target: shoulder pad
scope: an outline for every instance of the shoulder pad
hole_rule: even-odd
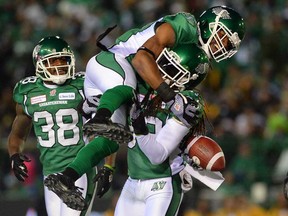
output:
[[[76,78],[83,78],[84,80],[85,76],[85,72],[81,71],[80,72],[76,72],[74,76]]]
[[[16,84],[13,91],[13,96],[14,100],[18,103],[21,103],[22,101],[23,95],[27,94],[30,91],[36,88],[37,88],[37,86],[36,84],[39,78],[35,76],[30,76],[23,79],[16,83]]]
[[[77,72],[76,74],[75,72],[74,78],[71,79],[70,84],[71,85],[75,86],[80,89],[82,89],[84,84],[85,72]]]

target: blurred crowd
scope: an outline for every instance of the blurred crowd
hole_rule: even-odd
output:
[[[61,0],[0,0],[0,69],[1,73],[0,86],[0,186],[1,200],[9,200],[26,199],[32,193],[34,198],[42,196],[41,168],[39,164],[34,135],[32,131],[25,150],[36,162],[31,164],[31,180],[24,185],[19,183],[10,172],[9,158],[6,148],[6,142],[15,114],[15,105],[12,99],[13,87],[21,78],[35,74],[31,56],[33,48],[41,38],[50,35],[59,35],[70,44],[76,55],[76,71],[84,71],[87,60],[99,51],[96,45],[96,38],[108,28],[116,24],[117,28],[104,38],[103,43],[109,46],[117,36],[131,28],[141,26],[162,16],[180,11],[190,12],[197,17],[207,8],[216,5],[225,5],[233,7],[245,18],[247,28],[244,40],[239,51],[232,59],[214,66],[212,71],[198,89],[206,100],[207,134],[217,140],[226,155],[226,168],[223,174],[226,180],[217,192],[209,190],[199,182],[195,182],[194,189],[185,195],[181,214],[187,216],[269,215],[283,215],[287,215],[288,207],[281,195],[283,177],[288,170],[288,114],[288,0],[240,0],[234,1],[196,0]],[[126,165],[125,148],[117,159],[117,169],[112,190],[100,200],[95,200],[95,209],[99,211],[107,210],[96,206],[98,202],[111,201],[119,191],[126,177]]]

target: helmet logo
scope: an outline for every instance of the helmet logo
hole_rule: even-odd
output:
[[[206,74],[209,70],[209,64],[207,63],[202,63],[198,64],[198,65],[195,69],[195,71],[199,74]]]
[[[39,45],[39,44],[34,48],[33,53],[34,59],[37,61],[42,58],[41,57],[39,54],[40,50],[42,46],[43,45]]]
[[[228,11],[220,7],[215,7],[217,8],[213,8],[212,13],[214,13],[217,17],[220,13],[220,18],[225,19],[231,19],[231,17]]]

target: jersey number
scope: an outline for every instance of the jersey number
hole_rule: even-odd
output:
[[[53,118],[52,114],[46,111],[36,112],[34,114],[34,121],[37,122],[41,121],[45,121],[46,124],[41,124],[41,132],[36,132],[38,136],[37,136],[39,144],[44,147],[51,147],[57,142],[62,145],[66,146],[78,144],[80,138],[79,134],[80,130],[77,124],[79,121],[78,112],[74,109],[59,109],[55,114],[55,118]],[[70,118],[69,123],[64,122],[64,118]]]

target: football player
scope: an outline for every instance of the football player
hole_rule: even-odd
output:
[[[90,59],[86,67],[86,74],[84,83],[86,96],[102,95],[100,101],[95,117],[88,121],[84,126],[84,130],[87,134],[97,136],[93,141],[83,148],[76,160],[60,175],[55,176],[51,175],[51,179],[47,179],[47,185],[53,182],[75,181],[93,164],[97,164],[102,158],[117,151],[120,143],[128,143],[132,139],[132,134],[125,128],[127,115],[126,116],[127,104],[131,103],[133,97],[133,93],[137,86],[137,82],[144,82],[154,90],[155,90],[161,99],[182,123],[188,127],[191,127],[188,119],[194,114],[189,111],[191,104],[187,103],[188,99],[173,89],[172,83],[167,83],[163,77],[156,61],[164,49],[173,49],[182,45],[195,44],[200,44],[205,51],[208,57],[218,62],[231,57],[237,52],[245,32],[245,25],[243,19],[237,12],[230,8],[222,6],[216,6],[205,11],[199,18],[198,23],[192,14],[186,13],[179,13],[163,17],[154,22],[147,25],[140,29],[133,29],[125,33],[117,39],[115,44],[108,49],[98,41],[99,46],[104,50]],[[191,75],[188,79],[198,79]],[[103,38],[107,32],[106,32],[98,38]],[[57,186],[62,187],[61,183]]]
[[[103,94],[95,117],[84,125],[84,130],[89,133],[95,132],[98,135],[103,135],[119,143],[126,143],[131,137],[130,133],[125,134],[120,126],[109,121],[115,110],[115,116],[111,121],[125,125],[126,117],[125,109],[121,105],[126,104],[131,101],[137,83],[137,79],[143,79],[152,89],[156,90],[158,94],[164,102],[170,104],[170,109],[184,124],[189,125],[184,116],[187,115],[184,103],[184,99],[174,91],[172,86],[165,82],[161,74],[157,65],[156,60],[164,48],[172,48],[189,43],[199,44],[205,51],[208,56],[218,62],[233,56],[238,50],[245,33],[245,25],[243,19],[237,12],[230,8],[222,6],[215,6],[205,11],[199,18],[198,23],[192,14],[188,13],[179,13],[163,17],[138,29],[131,29],[118,38],[113,46],[107,48],[100,43],[103,51],[90,59],[86,67],[85,90],[90,95],[94,95]],[[173,105],[176,103],[184,107],[183,112],[176,111]],[[114,133],[107,133],[107,129],[111,128]],[[99,37],[103,38],[107,32]]]
[[[123,188],[117,203],[114,216],[131,216],[136,215],[143,216],[158,215],[156,216],[177,215],[183,198],[184,193],[189,191],[193,185],[192,179],[189,173],[184,170],[185,164],[182,157],[180,156],[181,152],[179,148],[181,141],[188,136],[202,134],[204,133],[203,102],[199,94],[191,90],[189,91],[184,91],[180,92],[193,103],[195,116],[190,119],[191,125],[190,129],[177,120],[171,112],[155,103],[157,96],[149,102],[152,104],[145,110],[137,118],[132,120],[134,127],[136,139],[128,144],[128,178]]]
[[[76,108],[81,103],[84,98],[84,73],[75,73],[75,58],[73,52],[67,42],[57,36],[51,36],[42,39],[35,47],[33,51],[33,60],[36,71],[36,76],[27,77],[19,81],[16,85],[14,89],[13,97],[16,103],[16,114],[8,140],[8,149],[10,156],[12,168],[16,177],[20,181],[25,181],[29,174],[25,164],[31,160],[21,151],[32,126],[37,138],[37,147],[40,152],[40,160],[43,166],[44,180],[49,174],[61,172],[74,158],[79,151],[85,144],[82,130],[83,120]],[[67,215],[72,216],[89,215],[91,210],[95,191],[95,183],[92,181],[96,174],[96,169],[91,167],[73,185],[74,191],[68,196],[73,197],[73,196],[82,197],[88,207],[83,210],[75,210],[67,207],[60,198],[56,196],[53,192],[44,187],[45,201],[48,215],[60,216]],[[83,188],[82,192],[77,188]]]
[[[180,91],[182,95],[189,99],[194,115],[186,118],[190,124],[189,128],[176,118],[174,114],[166,107],[155,91],[149,94],[149,90],[139,82],[138,89],[137,99],[132,108],[131,115],[135,139],[128,144],[128,178],[122,190],[121,194],[117,203],[114,215],[119,216],[140,215],[144,216],[155,215],[160,216],[171,215],[177,215],[181,203],[183,198],[183,194],[191,189],[193,184],[191,176],[184,169],[184,163],[183,158],[179,156],[181,154],[180,145],[181,141],[187,138],[186,136],[196,135],[205,133],[204,120],[204,103],[199,94],[191,90]],[[157,62],[165,80],[170,83],[174,89],[190,89],[195,87],[204,79],[207,74],[209,66],[209,60],[204,51],[195,45],[186,44],[173,49],[169,49],[165,48],[157,60]],[[188,75],[187,68],[191,75],[199,78],[194,80],[183,78]],[[176,61],[181,64],[175,64]],[[171,77],[172,74],[176,76]]]

